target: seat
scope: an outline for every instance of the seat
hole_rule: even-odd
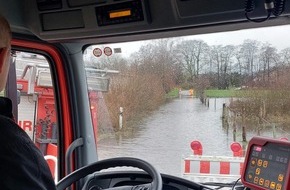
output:
[[[57,157],[50,155],[45,155],[44,157],[48,164],[51,172],[53,176],[55,184],[58,182],[58,171],[57,162],[58,164],[57,159]],[[54,164],[52,166],[51,162],[49,162],[50,160],[53,161]]]
[[[56,184],[58,181],[58,168],[57,151],[57,146],[53,144],[49,143],[47,146],[47,155],[44,156],[44,157],[47,162],[49,166],[49,168]]]

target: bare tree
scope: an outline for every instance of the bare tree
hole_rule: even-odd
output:
[[[221,57],[222,46],[220,45],[213,45],[215,46],[211,46],[210,51],[211,63],[213,68],[216,68],[216,78],[213,79],[214,82],[215,80],[215,82],[214,86],[218,86],[216,87],[220,88],[220,70],[222,62]]]
[[[174,58],[173,50],[174,40],[162,39],[150,43],[146,45],[142,46],[132,59],[133,65],[136,69],[138,74],[141,75],[148,73],[153,74],[159,77],[162,82],[163,89],[166,93],[170,91],[173,87],[175,87],[178,82],[177,82],[180,78],[180,69]]]
[[[241,46],[241,50],[240,50],[242,55],[244,64],[244,68],[246,69],[247,74],[250,74],[251,78],[252,81],[254,77],[254,72],[258,71],[257,70],[257,68],[255,64],[255,59],[256,59],[259,48],[259,42],[255,40],[251,40],[247,39],[248,40],[245,40]]]
[[[203,68],[207,62],[206,60],[208,56],[207,51],[208,53],[209,47],[204,41],[200,40],[187,40],[189,41],[184,41],[175,46],[176,59],[179,63],[183,65],[183,67],[187,74],[190,82],[194,83],[195,79],[198,79],[200,74],[201,74]]]
[[[244,74],[242,73],[243,69],[243,50],[241,45],[240,45],[236,47],[236,52],[235,50],[234,55],[236,59],[237,70],[240,75]]]
[[[235,54],[235,46],[231,45],[223,46],[219,45],[217,46],[213,46],[212,45],[210,54],[212,62],[213,62],[216,67],[217,74],[217,87],[221,89],[224,89],[229,87],[229,76],[230,74],[233,61],[233,58]]]
[[[175,66],[177,66],[176,61],[173,57],[174,55],[173,51],[174,41],[172,40],[167,39],[164,39],[156,41],[155,46],[155,61],[154,59],[157,76],[158,75],[160,77],[163,85],[163,88],[167,94],[177,83],[176,78],[176,71],[179,69]]]
[[[227,45],[222,48],[223,52],[222,53],[223,62],[221,70],[223,79],[223,83],[222,88],[228,88],[229,86],[229,81],[231,73],[231,69],[233,61],[232,61],[234,54],[235,50],[235,46],[231,45]]]
[[[264,43],[261,48],[260,53],[260,58],[262,65],[262,71],[263,73],[262,78],[263,84],[264,86],[268,86],[273,80],[272,81],[270,80],[271,76],[271,71],[274,66],[277,66],[278,60],[277,61],[278,57],[277,49],[271,46],[272,45],[268,43]],[[268,84],[265,83],[267,82]]]
[[[286,48],[282,50],[281,50],[280,54],[281,60],[284,66],[285,65],[290,66],[290,47]]]

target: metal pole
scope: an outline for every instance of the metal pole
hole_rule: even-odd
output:
[[[120,107],[119,112],[119,129],[121,130],[123,126],[123,107]]]
[[[273,138],[276,138],[276,128],[275,124],[272,124],[273,134]]]

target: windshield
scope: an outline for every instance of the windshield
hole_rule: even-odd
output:
[[[88,47],[84,53],[84,60],[87,74],[88,90],[91,106],[92,119],[94,127],[99,160],[119,156],[130,156],[143,159],[153,164],[160,172],[200,182],[231,182],[239,178],[248,141],[254,136],[265,136],[278,139],[290,139],[289,117],[290,91],[290,79],[289,75],[290,63],[290,43],[283,37],[288,36],[289,26],[275,27],[171,38],[113,44],[95,45]]]

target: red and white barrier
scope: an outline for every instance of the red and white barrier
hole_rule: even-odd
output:
[[[238,143],[235,142],[231,144],[231,149],[233,152],[233,157],[221,156],[202,156],[202,144],[198,141],[192,141],[191,146],[194,155],[184,158],[183,163],[184,166],[183,171],[183,177],[190,180],[201,183],[206,182],[214,182],[229,183],[235,181],[240,178],[242,172],[244,161],[242,146]]]
[[[188,179],[200,182],[231,182],[237,180],[241,175],[242,170],[244,162],[244,157],[235,157],[213,156],[200,156],[192,155],[184,159],[184,171],[183,176]]]

